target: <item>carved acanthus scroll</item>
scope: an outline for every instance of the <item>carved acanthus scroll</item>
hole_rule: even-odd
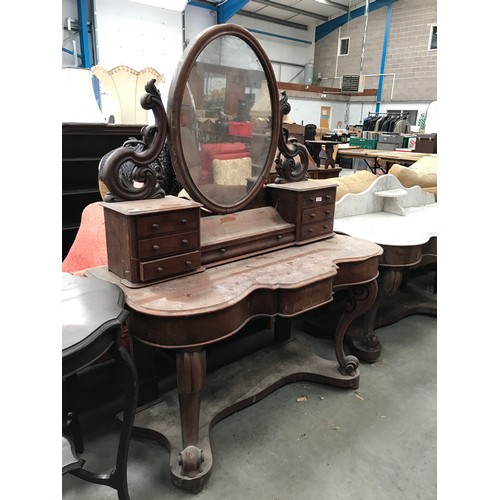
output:
[[[307,175],[309,153],[305,146],[297,142],[288,142],[287,133],[282,129],[278,139],[278,145],[279,153],[275,160],[275,166],[278,176],[275,181],[276,183],[295,182],[304,180]],[[281,124],[283,121],[283,117],[290,113],[291,108],[285,91],[281,91],[280,104],[280,110]],[[296,156],[298,156],[298,163],[297,161]]]
[[[160,156],[165,145],[168,123],[164,106],[162,102],[159,90],[155,87],[155,80],[151,79],[145,86],[146,93],[141,99],[141,105],[144,109],[153,111],[156,125],[142,127],[142,140],[129,140],[121,147],[114,150],[107,156],[102,158],[100,167],[102,179],[109,190],[104,201],[135,200],[164,197],[165,193],[158,181],[158,176],[152,163]],[[129,175],[121,175],[121,169],[127,164],[132,167]]]

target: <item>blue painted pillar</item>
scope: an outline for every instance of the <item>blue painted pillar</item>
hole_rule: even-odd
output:
[[[380,103],[382,95],[382,91],[383,87],[385,66],[389,36],[391,20],[392,13],[392,9],[393,1],[387,5],[386,22],[382,54],[381,59],[380,73],[378,86],[376,107],[375,112],[378,113],[380,109]]]
[[[91,68],[91,61],[89,44],[88,27],[87,29],[88,20],[86,6],[86,0],[77,0],[78,17],[78,21],[80,37],[80,42],[82,63],[82,67],[87,68]]]

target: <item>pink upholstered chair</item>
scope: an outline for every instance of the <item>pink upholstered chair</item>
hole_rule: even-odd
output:
[[[62,271],[74,274],[82,274],[87,269],[102,266],[107,264],[107,255],[106,240],[103,209],[101,202],[94,202],[85,207],[82,213],[80,226],[74,241],[69,251],[62,264]]]
[[[95,202],[86,206],[82,212],[81,223],[74,241],[69,251],[62,264],[62,271],[71,273],[77,275],[82,275],[88,269],[107,265],[108,262],[103,208],[101,202]],[[131,347],[130,338],[128,334],[128,328],[125,323],[121,333],[123,345],[130,351]],[[107,352],[97,361],[103,361],[111,358]]]

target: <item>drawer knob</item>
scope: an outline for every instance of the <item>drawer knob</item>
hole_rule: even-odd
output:
[[[223,254],[227,251],[226,250],[225,248],[221,248],[220,251],[221,254]]]
[[[313,230],[312,228],[308,228],[308,232],[310,233],[314,231]]]
[[[324,197],[328,200],[329,200],[333,197],[332,196],[328,194]]]
[[[311,213],[310,216],[311,218],[315,218],[316,216],[316,214],[315,213]]]
[[[159,273],[163,272],[163,268],[161,267],[157,267],[156,270],[157,273]]]
[[[151,226],[151,227],[153,230],[157,230],[159,227],[159,225],[155,223],[154,222]]]
[[[154,244],[152,248],[153,250],[154,251],[158,251],[160,248],[160,246],[155,244],[155,246]]]
[[[315,201],[315,197],[311,197],[310,196],[309,201],[314,202]]]
[[[331,214],[331,211],[330,210],[326,210],[325,213],[327,216]]]
[[[187,225],[187,219],[181,219],[181,224],[185,225],[186,223]]]
[[[187,266],[191,266],[192,264],[192,262],[188,260],[186,262],[185,260],[185,265]]]
[[[280,234],[281,235],[277,235],[277,239],[279,240],[282,239],[283,236]]]
[[[188,244],[188,240],[184,238],[184,239],[181,240],[181,242],[183,245],[187,245]]]
[[[325,229],[328,229],[329,226],[326,224],[323,226]]]

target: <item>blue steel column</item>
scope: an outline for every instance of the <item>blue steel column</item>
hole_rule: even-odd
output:
[[[87,26],[88,22],[86,4],[86,0],[77,0],[78,17],[78,21],[80,38],[80,42],[82,63],[82,67],[87,68],[91,67],[88,31]]]
[[[378,86],[376,107],[375,112],[378,113],[380,109],[380,104],[382,95],[382,91],[383,87],[385,66],[389,36],[392,12],[392,7],[393,3],[389,3],[387,7],[386,21],[384,38],[382,54],[381,59],[380,73]]]

